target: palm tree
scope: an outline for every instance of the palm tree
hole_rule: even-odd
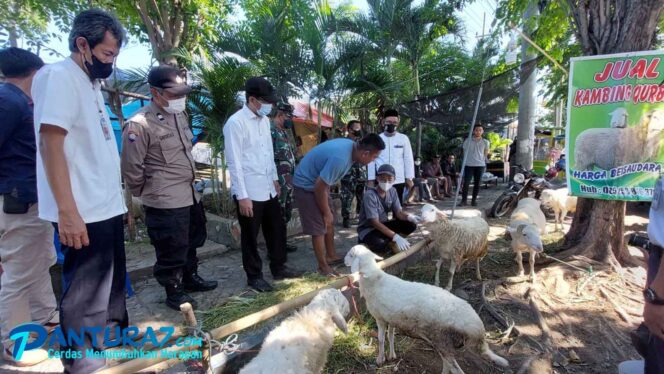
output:
[[[306,18],[312,10],[308,2],[303,0],[271,0],[265,1],[245,0],[241,3],[246,12],[247,19],[239,24],[221,37],[219,46],[223,51],[235,53],[252,62],[274,85],[278,95],[285,100],[290,96],[297,95],[297,91],[307,83],[310,55],[304,47],[299,37]]]
[[[192,123],[202,127],[206,141],[210,144],[212,159],[213,201],[218,212],[228,215],[233,212],[234,206],[228,190],[228,184],[226,178],[226,165],[223,152],[224,148],[223,127],[227,120],[238,109],[238,93],[244,89],[245,81],[256,73],[254,67],[233,57],[225,56],[219,56],[211,61],[204,58],[195,58],[184,51],[180,51],[179,56],[190,64],[193,90],[188,97],[188,105]],[[219,195],[218,184],[219,177],[218,167],[221,166],[222,172],[221,198]],[[218,157],[221,159],[221,165],[217,164]]]

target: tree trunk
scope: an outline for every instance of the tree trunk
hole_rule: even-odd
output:
[[[590,2],[583,0],[568,0],[574,22],[576,35],[587,55],[618,53],[651,49],[657,27],[664,5],[664,0],[645,0],[641,1],[623,0],[614,1],[602,0]],[[620,261],[628,258],[624,241],[624,221],[626,205],[624,201],[610,201],[579,198],[577,208],[570,230],[565,239],[566,246],[570,247],[559,255],[564,258],[575,255],[581,255],[605,263],[617,265],[616,260]]]
[[[418,119],[414,119],[416,122],[417,141],[416,148],[416,157],[421,157],[422,133],[422,123],[419,119],[423,117],[421,111],[421,103],[418,102],[418,109],[420,109],[417,113]],[[415,62],[413,68],[414,72],[415,94],[416,92],[415,99],[419,100],[420,94],[420,88],[419,75],[418,62]]]
[[[525,64],[536,57],[525,38],[522,47],[522,63],[520,73],[519,106],[518,113],[517,142],[516,160],[521,166],[528,170],[533,168],[533,158],[535,134],[535,120],[537,101],[536,95],[537,87],[537,69],[535,64]],[[531,18],[536,17],[538,13],[538,9],[535,2],[531,1],[524,15],[524,23],[528,22],[532,22]],[[524,33],[531,34],[532,30],[524,28]]]

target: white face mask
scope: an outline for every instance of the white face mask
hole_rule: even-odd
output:
[[[171,114],[177,114],[183,112],[186,108],[186,97],[183,97],[178,99],[172,100],[168,100],[168,107],[163,108],[165,111]]]
[[[272,104],[261,104],[261,107],[257,110],[257,114],[260,116],[266,116],[270,114],[272,110]]]
[[[379,186],[382,190],[386,192],[390,190],[390,189],[394,183],[388,182],[379,182]]]

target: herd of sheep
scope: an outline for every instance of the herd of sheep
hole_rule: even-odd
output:
[[[359,273],[359,292],[366,302],[367,311],[375,318],[378,329],[378,350],[377,365],[396,358],[394,338],[396,329],[405,335],[423,340],[429,344],[442,360],[444,373],[464,373],[453,356],[454,352],[461,347],[472,350],[500,367],[509,367],[508,361],[491,350],[485,338],[485,328],[483,322],[469,303],[449,292],[452,287],[454,274],[465,261],[475,260],[477,267],[477,278],[481,279],[479,267],[480,260],[488,253],[489,224],[480,215],[452,219],[432,205],[427,204],[422,207],[420,218],[427,227],[438,257],[435,285],[406,281],[383,271],[377,263],[381,258],[362,245],[355,245],[346,255],[344,261],[353,273]],[[321,373],[324,369],[328,353],[333,344],[336,327],[346,333],[346,318],[350,313],[349,303],[339,290],[327,289],[320,292],[309,304],[282,322],[266,338],[258,355],[241,370],[239,374],[270,373]],[[507,229],[511,236],[520,275],[523,275],[522,252],[530,253],[530,278],[535,281],[534,256],[543,250],[541,235],[546,232],[546,222],[538,200],[527,198],[521,200],[511,217]],[[567,195],[567,188],[557,191],[545,191],[543,203],[556,211],[556,226],[577,201]],[[450,260],[450,276],[446,289],[438,287],[439,271],[443,260]],[[385,354],[385,334],[389,343],[389,353]]]

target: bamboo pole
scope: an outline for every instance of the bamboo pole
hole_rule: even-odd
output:
[[[321,290],[329,288],[342,289],[348,285],[350,279],[353,283],[359,280],[359,273],[354,273],[344,277],[340,278],[324,287],[307,293],[298,297],[285,301],[239,319],[217,328],[210,331],[211,338],[219,340],[285,312],[307,305]],[[97,372],[99,374],[116,374],[135,373],[139,371],[153,366],[165,361],[173,362],[178,359],[170,359],[165,355],[157,355],[160,357],[149,359],[135,359],[101,371]],[[378,263],[380,268],[383,269],[394,265],[419,252],[430,243],[430,239],[425,239],[410,247],[407,251],[401,252]],[[176,353],[191,350],[198,347],[184,346],[167,348],[168,353]]]

